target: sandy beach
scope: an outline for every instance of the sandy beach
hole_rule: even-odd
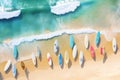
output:
[[[64,35],[47,40],[41,41],[36,41],[29,43],[24,43],[18,46],[19,58],[19,59],[17,62],[13,60],[12,59],[13,63],[16,63],[18,75],[17,76],[17,80],[56,80],[81,80],[79,79],[86,80],[119,80],[120,78],[120,73],[119,68],[120,70],[120,63],[119,65],[120,59],[120,49],[119,51],[120,43],[120,33],[117,33],[114,37],[116,38],[118,47],[118,50],[116,54],[113,53],[112,46],[112,41],[107,41],[104,35],[101,35],[101,40],[100,44],[98,48],[95,45],[95,33],[91,34],[88,34],[90,42],[90,45],[93,45],[95,49],[96,57],[96,61],[94,61],[91,57],[89,49],[85,49],[84,42],[83,43],[85,34],[75,35],[73,35],[75,40],[75,43],[77,47],[78,51],[78,56],[75,62],[72,56],[72,49],[70,49],[69,44],[69,35]],[[58,40],[60,49],[59,52],[60,54],[61,52],[64,59],[64,55],[65,51],[68,51],[70,57],[70,61],[69,65],[66,65],[64,62],[63,68],[60,68],[59,64],[58,66],[58,56],[54,54],[53,50],[53,46],[54,42],[56,39]],[[22,61],[25,63],[26,69],[25,71],[21,69],[20,62],[19,60],[22,60],[23,55],[25,56],[29,54],[30,57],[32,52],[36,53],[36,46],[39,46],[42,54],[42,58],[40,61],[37,57],[37,67],[34,67],[34,66],[31,59],[25,60]],[[16,80],[13,76],[11,70],[6,73],[3,70],[6,63],[6,61],[0,63],[0,80]],[[85,60],[84,66],[82,68],[79,64],[79,54],[81,50],[82,50],[84,54]],[[47,62],[46,56],[48,52],[50,53],[53,61],[53,65],[52,69],[48,64],[48,60]],[[105,58],[101,55],[100,54],[100,47],[105,47],[105,51],[107,55]],[[12,53],[11,49],[10,51],[9,49],[8,52]]]
[[[1,0],[0,3],[0,80],[120,80],[120,22],[120,0]],[[89,41],[89,46],[86,50],[85,42],[85,38],[87,34]],[[68,52],[69,57],[69,61],[68,65],[64,64],[66,63],[65,59],[66,51]],[[13,77],[16,76],[12,73],[15,66],[17,69],[17,74],[16,78]],[[58,47],[55,49],[54,46],[57,46],[57,40],[59,47],[59,51],[56,56],[54,49],[57,52]],[[71,34],[75,43],[74,48],[72,44],[72,39],[70,42]],[[6,71],[7,69],[6,63],[10,64],[11,61],[11,65],[8,71]],[[40,49],[41,55],[40,59],[38,56],[38,48]],[[102,55],[101,53],[104,48],[106,53]],[[77,52],[77,57],[72,54],[73,52]],[[85,60],[81,67],[80,63],[82,60]],[[116,48],[116,42],[117,44],[117,51],[112,47]],[[82,57],[79,55],[85,55],[81,58],[85,59],[78,59]],[[33,59],[34,57],[37,61],[37,64]],[[50,64],[52,64],[51,60],[52,58],[53,64],[51,67]],[[63,61],[59,61],[61,58],[61,54]],[[99,42],[99,35],[100,37],[100,45]],[[78,51],[75,50],[76,46]],[[95,60],[93,58],[95,54]],[[23,68],[25,63],[25,69]],[[93,52],[90,50],[95,50]],[[21,63],[23,64],[21,68]],[[50,61],[50,63],[47,62]],[[96,37],[97,34],[97,39]],[[56,40],[56,45],[55,43]]]

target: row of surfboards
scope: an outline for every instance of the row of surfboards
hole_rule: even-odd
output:
[[[17,74],[17,72],[16,65],[14,64],[12,64],[11,60],[8,60],[4,68],[4,72],[6,72],[6,74],[11,67],[12,65],[12,73],[15,78],[16,78]],[[18,57],[18,53],[17,46],[14,46],[13,51],[13,57],[17,60]]]
[[[85,48],[90,50],[91,57],[94,59],[95,59],[95,50],[93,46],[89,44],[91,43],[90,42],[88,36],[89,35],[85,35],[84,42]],[[58,62],[61,68],[63,65],[63,57],[61,53],[59,53],[59,47],[58,40],[55,40],[54,45],[54,52],[56,55],[57,56],[58,54]],[[74,61],[76,58],[78,53],[77,51],[77,47],[75,43],[73,35],[70,35],[70,42],[69,40],[70,44],[70,48],[72,49],[72,54]],[[16,77],[17,73],[17,70],[15,64],[13,66],[11,60],[8,60],[4,68],[4,70],[6,73],[12,64],[12,72],[14,77]],[[79,59],[79,64],[82,66],[84,62],[84,54],[81,50],[80,52]],[[95,41],[96,46],[99,47],[100,41],[100,32],[97,32],[96,36]],[[114,37],[112,43],[113,52],[116,53],[117,49],[117,45],[116,40]],[[18,56],[18,51],[17,46],[14,46],[13,51],[13,55],[16,60],[17,60]],[[47,58],[49,66],[52,66],[53,64],[52,58],[50,54],[51,53],[47,53]],[[70,61],[69,55],[67,51],[65,51],[65,55],[64,56],[65,62],[68,66],[69,63],[69,59]],[[32,59],[32,61],[35,67],[37,64],[37,58],[33,52],[31,57]],[[105,53],[105,49],[106,48],[102,47],[100,49],[101,56],[102,54],[104,57]],[[41,52],[38,46],[37,49],[37,55],[39,59],[42,55],[41,56]],[[24,71],[25,69],[25,63],[24,65],[23,61],[21,61],[21,66]]]

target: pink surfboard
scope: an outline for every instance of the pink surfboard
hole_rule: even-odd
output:
[[[90,50],[91,56],[94,60],[95,58],[95,51],[93,47],[94,46],[90,46]]]
[[[101,47],[100,50],[100,54],[103,55],[105,54],[105,52],[104,48]]]

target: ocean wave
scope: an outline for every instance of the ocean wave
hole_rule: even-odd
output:
[[[4,11],[6,12],[0,12],[0,19],[9,19],[14,17],[18,17],[20,15],[21,11],[22,10],[15,10],[17,11],[12,11],[8,12]]]
[[[51,13],[58,15],[67,14],[65,13],[74,12],[77,8],[79,5],[80,7],[80,1],[74,1],[76,0],[72,1],[66,1],[68,0],[64,1],[59,1],[55,4],[57,5],[51,6]]]
[[[47,40],[55,37],[60,36],[64,34],[69,34],[67,35],[74,34],[85,34],[96,33],[97,31],[93,29],[89,28],[84,28],[86,29],[81,29],[75,30],[77,29],[62,30],[49,33],[39,35],[35,35],[27,37],[23,37],[15,39],[12,40],[6,43],[3,44],[6,45],[7,45],[12,48],[14,45],[18,46],[19,45],[22,43],[26,42],[30,42],[40,40]]]
[[[51,13],[58,15],[63,15],[67,13],[73,12],[79,8],[79,7],[83,7],[84,5],[84,7],[92,4],[96,1],[94,0],[83,0],[85,1],[79,0],[65,0],[63,1],[57,1],[56,3],[52,2],[49,2],[50,7],[51,9]],[[53,5],[50,3],[54,3],[54,5]]]

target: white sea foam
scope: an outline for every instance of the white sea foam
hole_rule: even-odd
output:
[[[51,12],[57,15],[65,14],[71,12],[75,11],[76,10],[79,5],[80,7],[80,1],[75,0],[69,1],[70,0],[67,0],[63,1],[58,1],[55,6],[51,6]]]
[[[9,19],[14,17],[18,17],[20,15],[21,11],[22,10],[15,10],[17,11],[13,11],[9,12],[5,11],[0,12],[0,19]]]
[[[74,29],[62,30],[48,33],[39,35],[35,35],[27,37],[23,37],[11,40],[11,41],[7,43],[3,43],[11,47],[13,47],[15,45],[20,45],[22,43],[27,42],[31,42],[37,40],[45,40],[50,39],[54,37],[60,36],[64,34],[69,34],[67,35],[72,34],[86,34],[98,32],[96,30],[88,28],[84,28],[86,29],[76,29],[78,30]]]
[[[117,34],[118,33],[120,33],[120,30],[112,29],[114,30],[103,30],[99,32],[104,35],[105,39],[108,41],[112,41],[113,39]]]

